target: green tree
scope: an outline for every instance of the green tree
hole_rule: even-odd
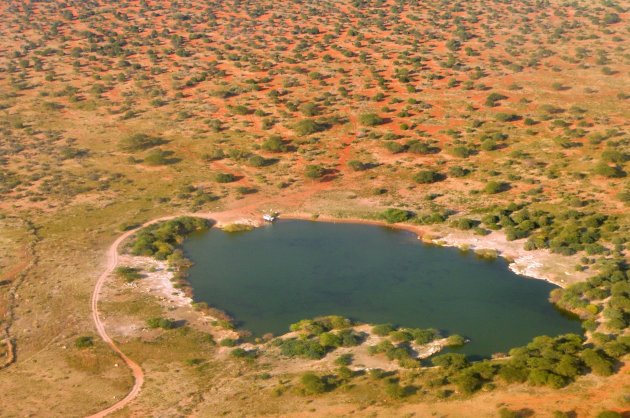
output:
[[[172,161],[168,158],[172,153],[172,152],[159,149],[156,149],[149,152],[144,159],[144,164],[152,166],[156,166],[169,164]]]
[[[146,321],[147,325],[150,328],[154,328],[171,329],[175,327],[175,326],[174,322],[166,318],[158,317],[153,317],[155,318],[151,318]]]
[[[450,379],[457,387],[459,391],[465,394],[471,394],[478,390],[481,386],[482,382],[480,378],[474,374],[467,371],[464,371],[457,374]]]
[[[262,144],[262,148],[267,151],[272,152],[284,152],[288,151],[288,146],[281,136],[277,135],[272,135]]]
[[[217,173],[215,176],[215,181],[219,183],[229,183],[235,181],[236,179],[234,175],[229,173]]]
[[[297,135],[301,136],[305,136],[320,132],[326,129],[326,125],[317,122],[312,119],[305,119],[296,123],[293,127],[293,129]]]
[[[119,147],[124,151],[130,152],[139,151],[154,147],[165,143],[165,141],[161,138],[142,133],[138,133],[126,137],[122,139],[119,143]]]
[[[507,185],[505,183],[496,181],[489,181],[484,187],[483,191],[488,194],[494,194],[499,193],[506,190],[507,189]]]
[[[369,126],[376,126],[384,123],[384,119],[378,115],[374,113],[364,113],[359,116],[359,120],[362,125]]]
[[[325,381],[319,376],[312,372],[307,372],[302,375],[300,380],[304,390],[305,394],[319,394],[325,392],[327,386]]]
[[[408,211],[400,209],[393,208],[389,208],[382,213],[381,216],[388,223],[395,223],[404,222],[412,218],[412,213]]]
[[[433,365],[442,367],[449,371],[460,370],[468,366],[468,362],[465,355],[460,353],[447,353],[433,357],[431,361]]]
[[[507,96],[494,92],[487,96],[485,103],[485,105],[489,107],[493,107],[496,106],[499,101],[507,99]]]
[[[406,396],[406,392],[404,387],[402,387],[398,381],[392,379],[388,379],[385,383],[385,391],[388,396],[394,399],[401,399]]]
[[[372,333],[379,336],[386,336],[390,334],[391,332],[395,330],[394,326],[391,324],[379,324],[372,327]]]
[[[318,165],[307,165],[305,169],[305,176],[311,179],[320,179],[324,176],[325,172],[325,170],[322,166]]]
[[[613,363],[605,357],[601,351],[589,348],[587,348],[581,353],[581,357],[587,367],[591,369],[593,373],[603,376],[610,376],[613,372]]]
[[[415,182],[422,184],[434,183],[442,179],[442,176],[438,172],[431,170],[422,170],[414,175],[413,178]]]
[[[79,336],[75,341],[75,347],[79,348],[81,349],[90,347],[94,345],[92,336]]]
[[[321,346],[325,348],[334,347],[338,347],[340,346],[342,342],[341,338],[337,335],[333,333],[329,332],[325,332],[319,335],[319,342]]]
[[[341,355],[335,360],[335,364],[341,366],[347,366],[351,364],[353,360],[353,355],[349,353],[346,353]]]
[[[141,276],[138,269],[133,267],[125,266],[120,266],[115,269],[115,273],[117,277],[121,278],[129,283],[135,280],[140,278]]]

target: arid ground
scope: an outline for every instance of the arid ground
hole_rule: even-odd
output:
[[[133,384],[132,373],[96,332],[90,302],[97,279],[107,268],[107,250],[122,233],[158,217],[200,213],[225,225],[258,221],[266,210],[306,218],[386,222],[416,229],[423,237],[442,244],[494,249],[515,260],[518,271],[551,280],[568,289],[551,299],[583,317],[589,347],[615,366],[611,376],[601,376],[580,360],[574,376],[560,374],[563,385],[511,383],[493,376],[470,394],[458,389],[456,379],[437,382],[434,369],[393,367],[383,355],[369,358],[382,370],[396,369],[395,382],[364,374],[340,381],[331,355],[315,361],[284,357],[271,349],[255,359],[239,358],[221,340],[240,337],[211,310],[195,309],[177,289],[141,279],[130,284],[114,273],[104,284],[98,305],[106,330],[123,352],[140,365],[146,378],[138,397],[111,416],[502,416],[596,416],[604,410],[630,413],[628,362],[630,313],[629,256],[630,246],[630,96],[629,3],[625,1],[487,0],[418,2],[403,0],[280,1],[262,0],[6,1],[0,5],[0,366],[0,416],[86,416],[104,409],[126,396]],[[308,370],[337,376],[335,387],[318,394],[305,393],[301,376]],[[151,328],[146,321],[157,316],[186,322],[176,329]],[[168,269],[167,263],[147,257],[143,270]],[[413,394],[386,390],[392,385],[413,388]],[[138,260],[127,253],[121,257],[125,266]]]

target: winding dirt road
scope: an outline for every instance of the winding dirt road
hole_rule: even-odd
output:
[[[106,268],[99,277],[93,291],[91,301],[92,318],[99,336],[119,355],[132,372],[134,380],[134,384],[130,391],[124,398],[107,408],[87,417],[90,418],[100,418],[125,407],[140,393],[144,380],[144,373],[141,367],[135,362],[123,353],[121,350],[107,333],[98,311],[98,304],[101,290],[106,280],[110,277],[117,265],[119,257],[118,250],[121,243],[139,230],[153,224],[176,218],[182,216],[193,216],[202,217],[208,219],[215,219],[217,214],[205,214],[184,214],[167,216],[151,220],[131,230],[127,231],[116,239],[108,249],[106,255]],[[223,213],[224,216],[238,211],[228,211]]]
[[[90,418],[103,417],[126,406],[131,401],[139,394],[144,381],[144,374],[140,366],[123,353],[107,333],[98,311],[98,301],[101,290],[105,282],[116,267],[118,262],[118,248],[121,242],[137,231],[137,228],[126,232],[115,240],[109,248],[107,252],[107,262],[105,271],[99,276],[92,295],[91,301],[92,317],[98,333],[101,338],[121,357],[132,372],[134,380],[133,386],[129,393],[122,399],[109,407],[90,416]]]
[[[176,215],[165,216],[154,219],[126,232],[118,237],[107,250],[107,263],[105,269],[96,282],[92,296],[92,319],[99,335],[120,357],[131,370],[134,381],[133,386],[127,395],[122,399],[111,406],[87,417],[90,418],[100,418],[125,407],[139,394],[144,382],[144,373],[140,365],[125,355],[108,334],[98,312],[98,301],[105,281],[109,278],[118,264],[118,248],[122,242],[141,229],[153,224],[177,218],[181,216],[195,216],[201,218],[210,219],[216,221],[223,221],[232,220],[258,204],[251,204],[246,206],[222,212],[206,213],[187,213]]]
[[[89,418],[101,418],[115,411],[122,409],[138,396],[144,381],[144,374],[141,367],[134,361],[124,354],[108,334],[100,317],[98,309],[98,303],[101,290],[104,284],[113,272],[118,263],[118,248],[123,241],[139,230],[152,224],[175,218],[182,215],[176,215],[159,218],[149,221],[134,229],[127,231],[116,239],[108,249],[106,254],[107,260],[105,269],[98,279],[92,294],[91,302],[92,318],[99,336],[120,356],[132,372],[134,380],[133,386],[129,393],[122,399],[113,405],[88,417]]]

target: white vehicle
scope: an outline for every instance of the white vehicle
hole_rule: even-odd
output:
[[[274,222],[276,220],[277,216],[278,215],[270,214],[264,214],[262,219],[268,222]]]

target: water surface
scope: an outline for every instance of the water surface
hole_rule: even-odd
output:
[[[434,328],[463,335],[472,341],[459,351],[475,357],[486,356],[526,343],[538,335],[557,335],[569,332],[580,332],[580,323],[560,313],[548,301],[549,292],[556,286],[543,281],[519,276],[510,271],[503,260],[483,261],[472,254],[463,254],[457,249],[424,245],[410,232],[369,225],[282,220],[246,233],[226,233],[216,229],[192,237],[183,244],[186,255],[194,261],[189,278],[193,288],[196,301],[203,301],[229,313],[241,327],[259,336],[269,332],[277,335],[287,332],[290,324],[302,319],[331,314],[341,315],[361,322],[376,323],[388,322],[410,327]]]

